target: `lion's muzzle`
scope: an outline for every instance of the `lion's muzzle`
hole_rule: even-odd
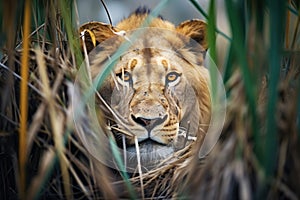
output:
[[[133,115],[131,115],[131,116],[133,120],[134,121],[138,124],[145,128],[148,132],[150,134],[152,129],[157,126],[161,124],[167,119],[167,115],[166,115],[162,118],[150,118],[152,119],[140,117],[136,117]]]

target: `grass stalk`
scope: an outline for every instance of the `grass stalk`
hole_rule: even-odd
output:
[[[287,5],[288,10],[293,14],[297,16],[299,16],[299,12],[290,5]]]
[[[30,186],[28,189],[28,196],[27,194],[28,199],[39,199],[39,193],[40,195],[43,188],[51,175],[51,171],[54,167],[58,159],[53,149],[48,149],[48,151],[43,154],[43,157],[41,161],[41,165],[39,167],[38,173],[31,181]]]
[[[61,170],[62,174],[64,190],[66,195],[67,200],[71,198],[71,196],[70,179],[68,169],[68,165],[66,161],[64,153],[65,151],[63,134],[63,123],[60,122],[64,120],[64,118],[61,113],[58,112],[55,107],[55,101],[52,94],[50,87],[49,80],[47,74],[46,66],[44,58],[44,55],[40,48],[36,47],[37,62],[39,71],[43,85],[43,91],[45,95],[45,98],[48,102],[50,119],[52,128],[54,141],[56,150],[60,163]]]
[[[283,0],[270,3],[269,7],[270,13],[270,37],[269,66],[269,73],[270,73],[268,93],[267,116],[267,130],[265,138],[263,138],[262,143],[259,143],[264,150],[261,156],[260,155],[260,160],[263,166],[265,174],[267,178],[273,174],[275,169],[276,157],[278,150],[278,134],[276,126],[273,125],[277,123],[275,118],[276,114],[276,109],[278,101],[278,86],[280,79],[280,67],[282,52],[281,52],[283,44],[284,35],[285,9],[285,1]]]
[[[237,60],[241,71],[244,83],[245,91],[251,115],[252,120],[251,122],[254,135],[258,136],[258,123],[256,111],[256,101],[257,97],[256,92],[256,85],[255,78],[250,70],[247,62],[245,40],[245,35],[243,31],[242,32],[243,27],[243,23],[239,14],[239,7],[232,0],[227,0],[226,5],[229,21],[231,22],[230,26],[232,31],[232,52]],[[226,63],[229,64],[233,65],[233,63]]]
[[[134,188],[129,179],[129,177],[126,171],[126,169],[121,157],[120,152],[119,154],[119,149],[117,145],[114,140],[113,136],[111,134],[109,137],[109,140],[113,155],[116,160],[116,162],[119,168],[120,173],[125,183],[125,185],[127,188],[131,199],[137,199],[134,189]]]
[[[80,49],[79,40],[76,40],[77,36],[77,35],[74,34],[80,34],[76,32],[74,32],[72,25],[73,24],[72,21],[73,17],[72,16],[72,11],[73,5],[74,4],[70,3],[74,1],[58,1],[59,7],[61,10],[62,18],[64,22],[64,26],[65,26],[68,39],[69,45],[71,52],[72,56],[75,56],[75,64],[76,62],[79,67],[83,59],[81,53]],[[68,4],[69,2],[69,6]]]
[[[300,15],[298,15],[295,27],[296,27],[294,32],[291,48],[294,49],[295,48],[297,37],[299,28],[300,20]],[[298,13],[300,13],[300,9],[299,7]]]
[[[211,59],[214,63],[211,63],[211,65],[209,68],[211,84],[212,101],[213,105],[215,105],[217,90],[217,80],[218,82],[217,73],[217,68],[215,67],[215,63],[217,63],[216,56],[216,35],[215,31],[216,29],[216,25],[215,0],[211,0],[210,2],[209,9],[208,28],[208,37],[209,51]]]
[[[19,142],[19,172],[20,180],[19,184],[20,194],[21,199],[25,199],[26,189],[26,177],[27,149],[26,140],[27,128],[28,106],[28,85],[27,87],[29,72],[29,52],[30,40],[29,35],[30,33],[31,15],[30,11],[31,7],[31,0],[26,0],[24,10],[23,33],[23,52],[21,60],[21,74],[22,80],[21,78],[20,101],[20,119]]]
[[[285,48],[289,48],[289,36],[290,22],[290,12],[287,12],[286,22],[285,35]],[[291,0],[288,0],[288,4],[290,4]]]
[[[206,20],[209,20],[209,16],[210,18],[209,14],[206,13],[200,5],[198,1],[194,0],[190,0],[190,1],[197,10],[203,15]],[[231,38],[223,32],[216,27],[215,26],[215,31],[219,34],[223,36],[223,37],[229,41],[231,41]]]

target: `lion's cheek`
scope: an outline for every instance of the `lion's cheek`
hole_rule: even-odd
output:
[[[160,131],[160,134],[153,134],[152,138],[151,139],[161,144],[163,144],[167,145],[171,144],[176,141],[177,141],[177,137],[178,133],[177,134],[177,129],[178,128],[174,128],[174,130],[176,129],[176,131],[168,132]]]

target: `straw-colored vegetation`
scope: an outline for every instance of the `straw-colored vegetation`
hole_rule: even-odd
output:
[[[227,14],[230,24],[231,36],[226,36],[216,26],[215,1],[211,0],[208,12],[204,12],[196,0],[188,0],[207,20],[211,57],[216,59],[215,33],[228,40],[230,44],[226,53],[225,67],[220,69],[227,92],[227,114],[221,137],[211,153],[204,159],[199,160],[197,147],[191,150],[189,145],[174,155],[177,159],[150,172],[132,177],[126,173],[111,170],[91,156],[83,144],[79,129],[73,123],[77,97],[75,81],[76,73],[84,59],[80,49],[79,26],[76,5],[73,1],[50,1],[30,0],[22,1],[0,1],[0,34],[1,59],[0,68],[0,199],[100,199],[133,198],[234,199],[300,199],[300,193],[300,95],[300,83],[299,79],[300,59],[299,25],[300,21],[300,2],[295,0],[261,1],[225,0]],[[156,16],[161,9],[168,9],[167,5],[174,2],[165,0],[152,10]],[[84,124],[87,118],[78,113],[79,127],[85,130]],[[122,169],[122,161],[117,165]],[[104,150],[99,146],[99,152]]]

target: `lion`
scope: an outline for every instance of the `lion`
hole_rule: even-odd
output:
[[[128,17],[120,22],[115,26],[99,22],[90,22],[80,26],[80,32],[84,32],[85,39],[82,45],[89,54],[89,63],[91,77],[94,81],[101,73],[104,78],[97,89],[99,93],[97,97],[97,108],[101,109],[107,125],[111,127],[116,142],[120,148],[127,151],[129,161],[136,164],[133,160],[138,156],[135,152],[139,151],[140,160],[146,167],[157,164],[185,146],[187,142],[198,141],[203,141],[211,119],[211,103],[209,87],[209,71],[203,65],[205,54],[208,48],[206,32],[206,23],[201,20],[191,20],[183,22],[177,26],[159,16],[155,17],[151,16],[149,10],[139,8]],[[108,76],[103,75],[103,69],[113,65],[112,70]],[[125,51],[121,52],[122,47]],[[136,145],[138,142],[138,150]]]

